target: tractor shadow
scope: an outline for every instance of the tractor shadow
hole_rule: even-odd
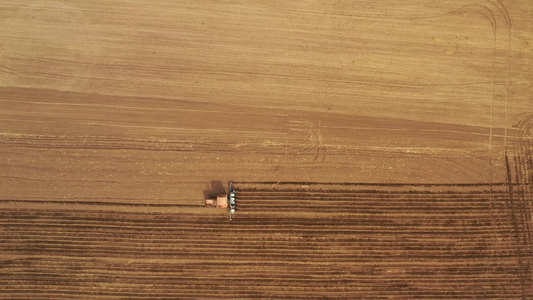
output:
[[[211,182],[207,184],[207,189],[203,191],[204,197],[206,199],[216,198],[216,196],[222,194],[226,194],[226,189],[222,181],[211,181]]]

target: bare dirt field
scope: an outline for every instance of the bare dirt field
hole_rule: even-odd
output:
[[[284,299],[533,299],[533,71],[533,2],[525,0],[363,1],[139,1],[2,0],[0,8],[0,299],[142,299],[238,299],[261,298]],[[203,198],[225,192],[229,180],[235,180],[239,209],[231,222],[226,210],[205,207]]]

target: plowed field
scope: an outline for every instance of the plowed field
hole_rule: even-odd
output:
[[[3,0],[0,5],[0,299],[253,299],[533,299],[533,138],[532,69],[533,3],[524,0],[366,1],[138,1]],[[231,179],[237,190],[238,210],[230,222],[227,210],[205,207],[204,198],[226,192]]]

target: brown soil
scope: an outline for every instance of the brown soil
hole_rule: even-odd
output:
[[[533,4],[528,1],[377,1],[247,1],[222,4],[217,2],[139,1],[16,1],[0,2],[0,233],[0,298],[34,299],[185,298],[448,299],[533,299],[532,187],[533,179],[533,109],[531,104]],[[229,180],[235,180],[239,209],[230,223],[226,210],[204,207],[204,198],[227,190]]]

